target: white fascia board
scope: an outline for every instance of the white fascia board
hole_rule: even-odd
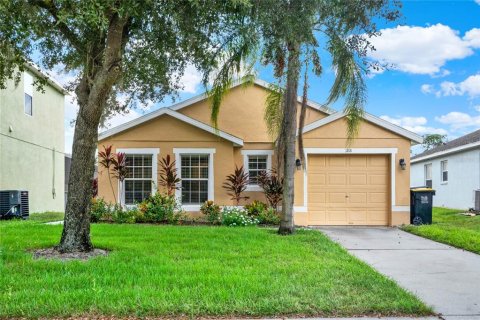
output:
[[[37,77],[45,79],[49,85],[64,95],[71,95],[71,93],[67,90],[57,81],[52,77],[41,70],[35,63],[29,61],[24,64],[25,67]]]
[[[412,164],[431,159],[443,156],[450,154],[459,152],[464,151],[478,147],[480,147],[480,141],[478,142],[472,143],[461,146],[454,148],[438,152],[421,157],[410,160]]]
[[[99,141],[116,134],[131,128],[160,116],[166,114],[191,125],[218,136],[222,138],[232,142],[237,146],[243,146],[243,140],[220,130],[218,130],[204,123],[184,115],[168,108],[165,107],[153,112],[145,115],[121,125],[114,128],[108,130],[99,134]]]
[[[423,143],[423,138],[416,134],[392,123],[365,112],[364,119],[388,130],[410,139],[412,142],[419,143]],[[302,133],[306,133],[320,127],[337,120],[345,116],[347,114],[344,112],[337,112],[325,118],[316,121],[303,127]]]

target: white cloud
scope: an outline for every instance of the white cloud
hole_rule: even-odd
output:
[[[380,36],[372,39],[372,43],[377,50],[370,53],[371,57],[381,62],[393,65],[394,69],[413,74],[445,75],[449,72],[442,69],[448,60],[462,59],[474,53],[472,49],[480,47],[480,41],[478,37],[479,29],[473,29],[467,32],[463,38],[459,36],[458,32],[443,24],[437,24],[428,27],[408,26],[398,26],[394,28],[383,29]]]
[[[427,126],[426,125],[428,121],[425,117],[401,117],[395,118],[388,116],[384,115],[379,118],[381,118],[394,124],[416,133],[420,135],[431,134],[447,134],[447,130],[440,128],[435,128]]]
[[[471,98],[480,97],[480,74],[470,76],[463,81],[456,83],[448,81],[445,81],[440,84],[440,90],[435,92],[437,96],[460,96],[467,95]]]
[[[472,116],[468,114],[461,112],[454,111],[447,114],[435,118],[435,120],[443,124],[449,125],[452,130],[456,130],[464,128],[473,126],[480,127],[480,116]]]
[[[433,85],[427,84],[423,84],[421,87],[421,92],[425,94],[432,93],[434,89]]]
[[[202,74],[192,65],[188,65],[190,66],[187,66],[183,75],[180,80],[180,82],[183,87],[182,92],[191,93],[197,93],[199,89],[199,87],[202,81]]]

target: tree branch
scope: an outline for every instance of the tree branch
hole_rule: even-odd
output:
[[[45,0],[29,0],[29,3],[44,9],[48,11],[54,20],[57,26],[60,31],[71,44],[73,46],[78,50],[83,52],[85,48],[75,33],[63,22],[59,19],[58,14],[58,9],[55,5],[53,1]]]

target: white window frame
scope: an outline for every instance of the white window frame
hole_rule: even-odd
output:
[[[216,152],[216,148],[174,148],[173,152],[175,156],[175,164],[178,176],[182,180],[181,171],[181,155],[196,154],[209,155],[208,172],[208,200],[214,201],[214,155]],[[199,211],[201,206],[200,204],[198,205],[182,205],[182,209],[186,211]],[[175,191],[175,195],[180,204],[181,202],[181,189]]]
[[[427,180],[431,180],[432,182],[432,188],[433,186],[433,175],[432,173],[433,167],[432,163],[427,163],[425,164],[424,165],[424,185],[427,186]],[[427,168],[430,168],[430,179],[427,179]]]
[[[24,74],[24,97],[24,105],[23,103],[24,110],[24,114],[33,117],[33,102],[34,104],[33,97],[33,84],[34,80],[32,75],[29,73],[25,71]],[[25,95],[29,95],[31,99],[32,103],[31,104],[31,114],[27,113],[25,109],[25,104],[26,102]]]
[[[160,148],[118,148],[115,153],[124,153],[127,155],[135,154],[140,155],[152,155],[152,194],[156,194],[158,176],[157,178],[158,158],[159,153],[160,155]],[[121,196],[123,198],[117,197],[117,202],[120,203],[120,200],[125,200],[125,186],[118,182],[118,190],[117,194]],[[130,204],[125,207],[136,207]],[[123,190],[122,194],[120,195],[120,190]]]
[[[272,157],[275,151],[271,150],[241,150],[241,154],[243,155],[243,167],[248,174],[249,170],[249,156],[256,155],[267,156],[267,168],[266,170],[268,171],[272,169]],[[248,184],[250,185],[247,185],[246,191],[262,191],[262,188],[260,186],[256,185]]]
[[[440,180],[442,184],[447,184],[448,182],[448,160],[446,159],[441,161],[440,162]],[[443,172],[447,172],[447,180],[444,180],[443,174],[445,173]],[[444,170],[443,165],[444,164],[446,164],[446,170]]]

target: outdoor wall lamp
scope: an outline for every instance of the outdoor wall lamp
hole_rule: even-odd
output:
[[[297,158],[295,162],[296,168],[298,170],[300,170],[302,166],[301,160]]]
[[[406,168],[406,163],[405,158],[404,160],[403,158],[399,160],[399,164],[402,170],[405,170]]]

